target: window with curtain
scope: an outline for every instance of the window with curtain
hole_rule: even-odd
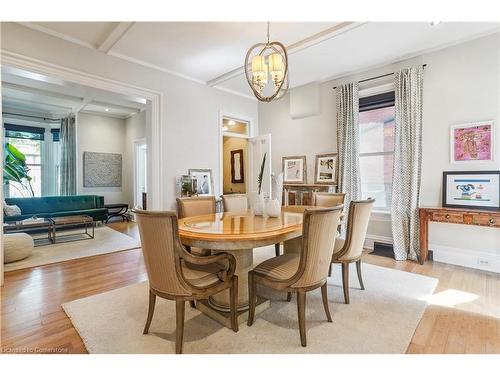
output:
[[[35,196],[41,196],[47,194],[57,194],[54,189],[57,185],[58,174],[59,146],[59,129],[51,129],[51,139],[47,140],[45,134],[47,128],[39,126],[28,126],[5,123],[4,127],[4,142],[11,144],[26,156],[26,163],[29,169],[28,175],[32,178],[31,185]],[[19,183],[10,181],[4,188],[4,194],[8,197],[18,197],[31,196]]]
[[[376,199],[374,208],[379,211],[386,212],[390,212],[391,202],[394,153],[395,107],[395,100],[394,91],[386,93],[360,98],[359,103],[360,151],[360,167],[362,198],[365,199],[371,197]]]

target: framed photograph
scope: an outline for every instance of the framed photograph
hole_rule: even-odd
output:
[[[306,156],[292,156],[288,157],[283,157],[282,162],[284,181],[285,184],[288,183],[305,184],[307,179],[306,170]]]
[[[214,195],[213,174],[211,169],[189,169],[189,175],[196,179],[196,192],[198,196]]]
[[[495,127],[494,121],[486,121],[455,125],[450,126],[450,155],[451,163],[457,163],[481,161],[493,161],[495,158]]]
[[[336,184],[337,174],[336,172],[337,168],[337,153],[331,153],[329,154],[322,154],[316,155],[315,166],[315,184]]]
[[[443,188],[442,203],[443,207],[480,209],[491,210],[495,211],[500,209],[500,171],[448,171],[443,173]]]
[[[244,183],[244,168],[243,149],[238,149],[240,150],[235,150],[231,151],[231,157],[230,161],[231,165],[231,183]]]

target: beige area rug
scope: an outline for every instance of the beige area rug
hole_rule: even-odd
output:
[[[333,315],[333,324],[326,321],[319,290],[307,294],[306,322],[308,346],[302,349],[299,337],[295,295],[290,303],[284,302],[285,295],[263,290],[258,293],[272,298],[270,308],[257,316],[256,321],[252,327],[242,324],[237,334],[187,305],[184,339],[184,353],[405,353],[427,304],[424,299],[432,294],[437,284],[437,279],[363,263],[365,291],[360,291],[354,266],[351,270],[351,304],[343,304],[340,269],[334,268],[334,276],[328,279],[330,308]],[[156,309],[149,335],[142,334],[147,313],[148,299],[148,283],[144,282],[97,295],[69,302],[62,306],[80,335],[89,353],[174,353],[175,337],[175,302],[157,299]],[[265,254],[269,256],[274,252],[274,247],[257,249],[259,259]]]
[[[140,247],[140,241],[105,226],[100,226],[95,228],[95,235],[94,239],[88,239],[70,242],[63,242],[50,245],[35,247],[31,256],[27,258],[13,263],[5,264],[4,268],[6,272],[27,268],[81,258],[132,249]],[[57,232],[61,235],[81,233],[82,229]],[[36,235],[37,238],[42,235]]]

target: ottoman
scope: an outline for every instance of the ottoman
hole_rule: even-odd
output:
[[[34,243],[33,238],[29,235],[25,233],[14,233],[12,234],[4,234],[4,263],[9,263],[24,259],[31,255],[34,247]]]

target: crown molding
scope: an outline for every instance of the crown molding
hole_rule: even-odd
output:
[[[108,54],[111,49],[118,41],[122,39],[135,23],[136,22],[119,22],[118,24],[108,35],[99,45],[96,49],[99,51]]]

